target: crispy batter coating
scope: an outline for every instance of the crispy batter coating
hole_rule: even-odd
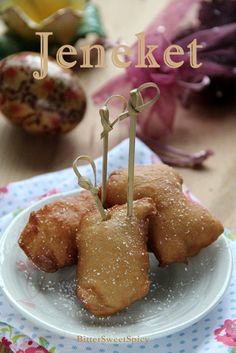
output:
[[[20,236],[19,241],[19,245],[25,253],[40,270],[47,272],[54,272],[63,267],[75,264],[77,263],[77,257],[76,234],[79,229],[81,219],[84,214],[95,207],[95,204],[93,198],[89,192],[85,191],[76,196],[71,196],[51,203],[45,206],[36,212],[32,212],[26,226]]]
[[[150,219],[150,228],[149,232],[150,242],[149,244],[150,248],[155,254],[161,266],[168,265],[177,262],[187,262],[188,257],[196,255],[203,248],[209,245],[217,239],[223,233],[223,227],[221,223],[209,213],[209,211],[197,203],[187,198],[182,191],[182,187],[183,181],[179,174],[172,168],[163,164],[155,164],[157,165],[141,166],[136,167],[135,174],[134,199],[146,197],[151,197],[155,202],[158,214]],[[110,207],[116,204],[122,204],[126,202],[127,198],[127,170],[117,170],[111,174],[108,182],[107,193],[107,205]]]
[[[151,198],[145,198],[134,202],[134,214],[131,219],[126,216],[127,205],[116,206],[108,211],[108,220],[102,221],[100,215],[97,211],[87,214],[83,217],[77,237],[78,255],[77,280],[77,295],[85,307],[92,313],[97,316],[107,316],[115,313],[125,308],[148,293],[149,287],[148,271],[149,267],[149,261],[147,247],[148,217],[155,212],[155,205]]]

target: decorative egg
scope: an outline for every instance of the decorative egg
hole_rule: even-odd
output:
[[[33,71],[41,71],[41,59],[39,54],[29,52],[25,52],[9,56],[0,62],[0,109],[5,116],[13,123],[21,127],[26,131],[32,134],[62,134],[71,131],[82,119],[84,115],[86,107],[86,97],[84,91],[80,85],[78,77],[69,70],[62,69],[53,59],[49,59],[48,64],[48,74],[45,79],[38,80],[33,77]]]

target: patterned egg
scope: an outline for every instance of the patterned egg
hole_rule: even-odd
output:
[[[0,62],[0,108],[3,114],[13,123],[21,127],[26,131],[32,134],[62,134],[71,131],[82,119],[84,115],[86,107],[86,96],[79,82],[78,77],[69,70],[62,69],[53,59],[49,59],[48,66],[48,74],[45,79],[37,80],[33,77],[33,71],[41,71],[41,59],[39,54],[29,52],[25,52],[9,56]]]

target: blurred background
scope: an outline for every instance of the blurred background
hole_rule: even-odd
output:
[[[144,31],[171,2],[167,0],[119,0],[94,0],[89,5],[97,6],[87,11],[87,20],[82,20],[85,10],[88,5],[85,1],[39,1],[19,0],[10,2],[1,0],[0,49],[1,60],[0,69],[0,100],[1,104],[0,123],[0,186],[37,175],[70,167],[74,159],[80,154],[89,154],[95,158],[101,155],[102,147],[100,137],[101,127],[98,109],[103,103],[95,104],[91,96],[111,79],[124,73],[121,69],[115,68],[110,59],[110,48],[118,43],[125,43],[131,46],[135,41],[135,34]],[[236,178],[236,126],[234,96],[229,102],[223,98],[234,93],[234,80],[225,80],[220,87],[216,79],[213,97],[206,104],[186,93],[190,83],[195,85],[196,93],[204,84],[205,72],[201,72],[202,77],[197,77],[197,73],[183,71],[176,74],[164,72],[174,82],[171,86],[163,87],[162,110],[173,105],[173,112],[165,112],[172,120],[172,132],[152,136],[146,135],[146,126],[140,126],[142,130],[140,136],[157,153],[164,145],[180,149],[189,156],[199,151],[214,150],[214,155],[197,168],[182,168],[181,172],[188,187],[229,227],[236,226],[233,207],[236,194],[235,182]],[[157,18],[156,26],[151,28],[163,36],[165,24],[174,41],[184,41],[190,33],[196,32],[207,45],[201,54],[206,68],[212,75],[217,71],[217,77],[232,77],[228,70],[229,65],[231,70],[235,63],[232,59],[235,51],[235,43],[232,43],[235,28],[224,28],[224,32],[213,32],[222,34],[220,40],[211,47],[213,39],[206,30],[203,18],[200,26],[197,14],[202,1],[189,1],[183,0],[181,9],[181,1],[171,1],[176,7],[175,12],[173,7],[161,20]],[[107,48],[107,67],[102,69],[81,69],[77,66],[69,76],[55,67],[54,60],[49,66],[49,79],[46,83],[32,80],[32,71],[39,67],[39,61],[32,55],[22,57],[20,53],[39,50],[39,38],[32,38],[32,31],[41,30],[50,30],[52,27],[56,34],[56,42],[50,42],[50,53],[53,57],[60,45],[70,43],[78,48],[85,43],[100,43]],[[211,30],[229,23],[214,23],[215,19],[230,17],[232,10],[229,6],[230,2],[217,0],[209,11],[208,17]],[[117,125],[111,134],[110,149],[128,136],[127,123]],[[175,24],[178,19],[178,12],[186,8],[186,17],[181,16],[181,27]],[[180,81],[183,77],[188,81],[184,86]],[[118,89],[121,94],[119,86],[113,85],[112,91]],[[232,25],[236,19],[230,18],[228,22]],[[61,124],[58,111],[63,115]],[[181,28],[183,20],[187,29]],[[209,61],[215,61],[213,65],[209,66]],[[18,94],[13,92],[18,86]],[[68,10],[61,12],[60,7]],[[221,58],[229,60],[224,63]],[[156,115],[161,111],[157,108]],[[205,91],[205,97],[210,92]]]

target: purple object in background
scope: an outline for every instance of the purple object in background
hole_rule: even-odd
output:
[[[133,54],[131,58],[132,64],[124,74],[110,81],[93,96],[95,103],[100,103],[113,92],[127,94],[131,88],[136,87],[145,82],[152,81],[159,85],[161,92],[161,99],[148,111],[139,118],[139,136],[144,139],[157,139],[161,136],[172,131],[176,109],[177,99],[186,107],[202,98],[208,102],[214,101],[214,103],[227,101],[234,96],[234,86],[236,89],[236,0],[214,0],[210,1],[202,0],[175,0],[159,15],[157,16],[146,30],[146,44],[158,44],[158,49],[154,53],[156,61],[160,64],[161,68],[136,68],[138,47],[136,42],[132,47]],[[163,60],[163,52],[170,44],[178,44],[185,50],[185,54],[181,57],[185,64],[178,69],[171,69],[166,66]],[[186,46],[195,38],[204,47],[198,50],[198,61],[202,62],[202,66],[196,70],[189,66],[189,53]],[[184,22],[194,10],[196,23],[183,26]]]

